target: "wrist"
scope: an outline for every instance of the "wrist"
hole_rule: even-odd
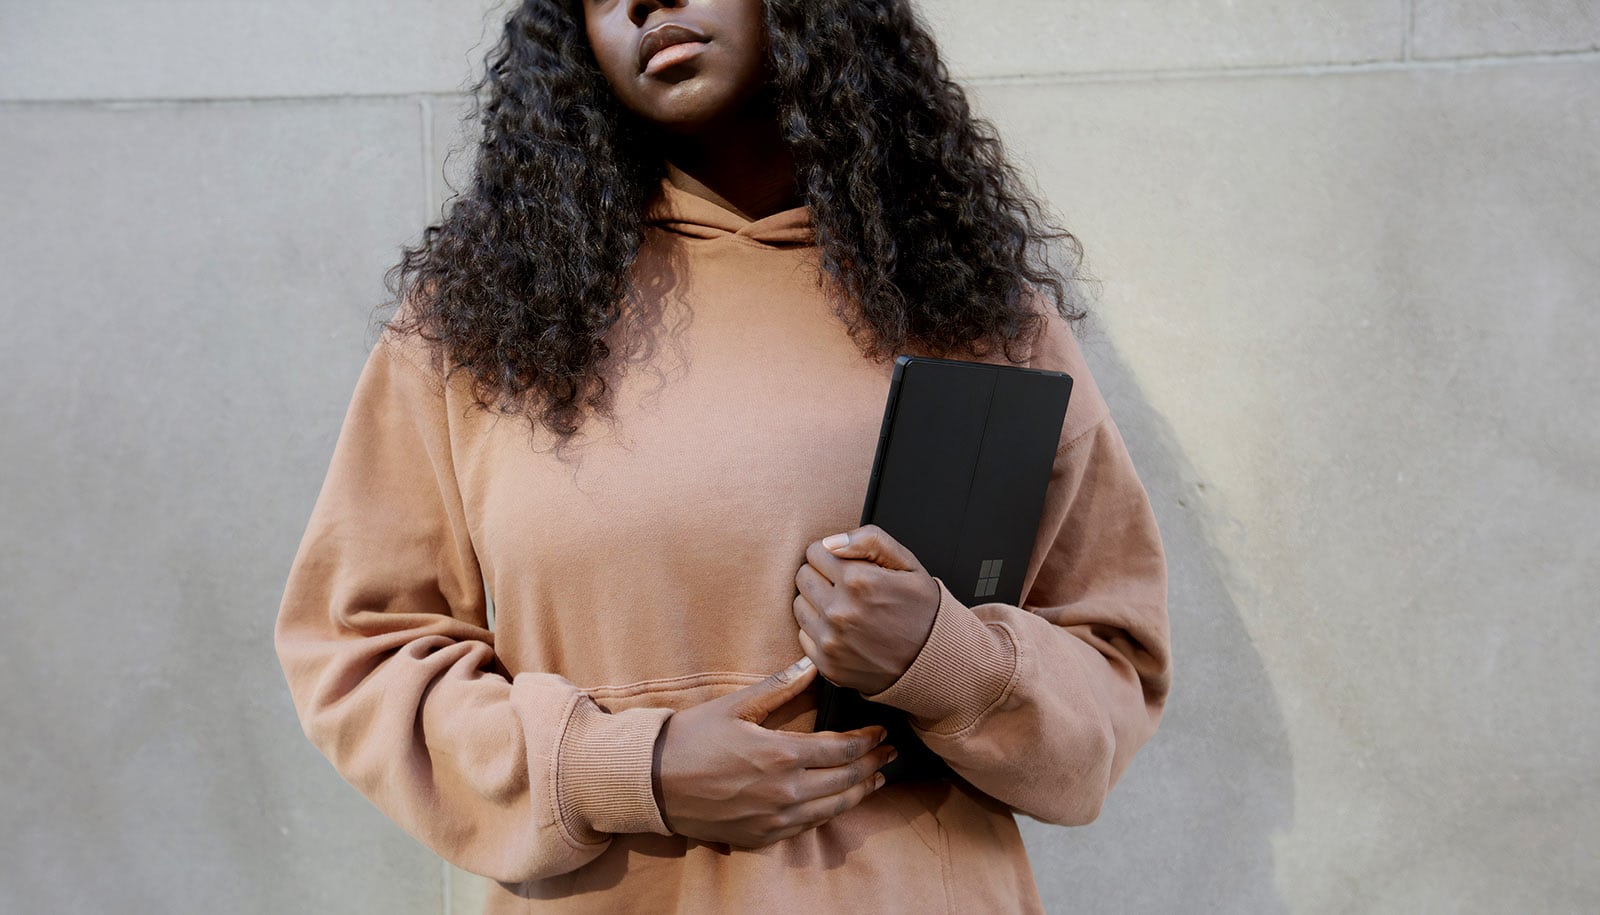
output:
[[[862,694],[870,701],[896,707],[908,713],[920,728],[940,734],[957,732],[984,715],[1005,694],[1017,674],[1018,654],[1008,626],[990,626],[952,595],[940,579],[940,604],[931,628],[921,648],[902,676],[880,692]]]
[[[672,721],[672,716],[668,715],[663,721],[655,742],[652,755],[652,769],[651,773],[652,793],[660,819],[669,832],[675,832],[666,815],[665,804],[661,783],[661,763],[664,749],[667,730]]]
[[[653,796],[652,759],[661,726],[672,710],[646,707],[607,712],[588,697],[582,696],[574,703],[559,742],[555,764],[555,793],[562,820],[575,843],[592,844],[603,840],[607,834],[642,833],[668,834]]]

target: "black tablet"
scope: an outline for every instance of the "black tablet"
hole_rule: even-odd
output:
[[[1035,540],[1073,381],[1063,372],[901,354],[896,360],[860,524],[876,524],[912,551],[930,574],[942,579],[954,596],[970,606],[992,601],[1017,604]],[[914,735],[902,711],[864,700],[857,692],[822,681],[816,730],[847,730],[876,723],[887,727],[899,757],[883,769],[887,781],[919,780],[947,774],[949,768]]]

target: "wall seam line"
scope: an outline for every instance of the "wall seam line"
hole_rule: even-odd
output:
[[[954,78],[957,83],[970,86],[1053,83],[1077,83],[1152,81],[1278,76],[1313,76],[1405,70],[1472,69],[1529,64],[1576,64],[1600,61],[1600,49],[1460,56],[1454,57],[1394,59],[1308,64],[1038,73],[1000,74]],[[85,106],[124,109],[203,105],[293,104],[342,102],[355,104],[410,101],[420,98],[465,98],[465,93],[442,91],[404,93],[344,94],[318,94],[294,96],[272,96],[112,98],[80,97],[54,98],[0,98],[0,108]]]
[[[13,106],[75,105],[114,108],[163,107],[179,105],[225,105],[329,103],[363,104],[409,102],[423,96],[434,97],[454,97],[461,93],[427,91],[422,92],[370,93],[317,93],[301,95],[163,96],[121,98],[117,97],[24,97],[0,98],[0,105]]]
[[[1488,69],[1498,67],[1545,63],[1568,64],[1600,61],[1600,51],[1574,51],[1449,58],[1400,60],[1388,59],[1358,62],[1284,66],[1238,67],[1130,71],[1110,71],[1071,73],[997,75],[956,79],[960,84],[975,86],[1167,81],[1292,76],[1319,76],[1381,72]]]

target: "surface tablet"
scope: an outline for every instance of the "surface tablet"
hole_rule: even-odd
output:
[[[987,602],[1018,603],[1034,544],[1073,381],[1063,372],[901,354],[897,357],[860,524],[876,524],[904,545],[968,607]],[[866,701],[857,692],[822,681],[816,730],[848,730],[876,723],[887,727],[899,757],[882,770],[888,781],[920,780],[948,774],[948,767],[917,738],[900,709]]]

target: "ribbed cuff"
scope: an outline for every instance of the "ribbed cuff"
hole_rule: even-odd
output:
[[[923,730],[950,735],[968,726],[998,701],[1014,677],[1016,666],[1016,650],[1010,638],[988,626],[950,592],[942,580],[935,577],[940,589],[940,602],[928,639],[905,673],[885,690],[864,698],[905,710]]]
[[[593,833],[646,833],[669,834],[654,798],[652,776],[653,749],[661,727],[672,711],[666,708],[636,708],[608,714],[587,697],[580,698],[569,717],[559,752],[556,785],[558,806],[563,820],[579,839],[593,843],[604,838]]]

